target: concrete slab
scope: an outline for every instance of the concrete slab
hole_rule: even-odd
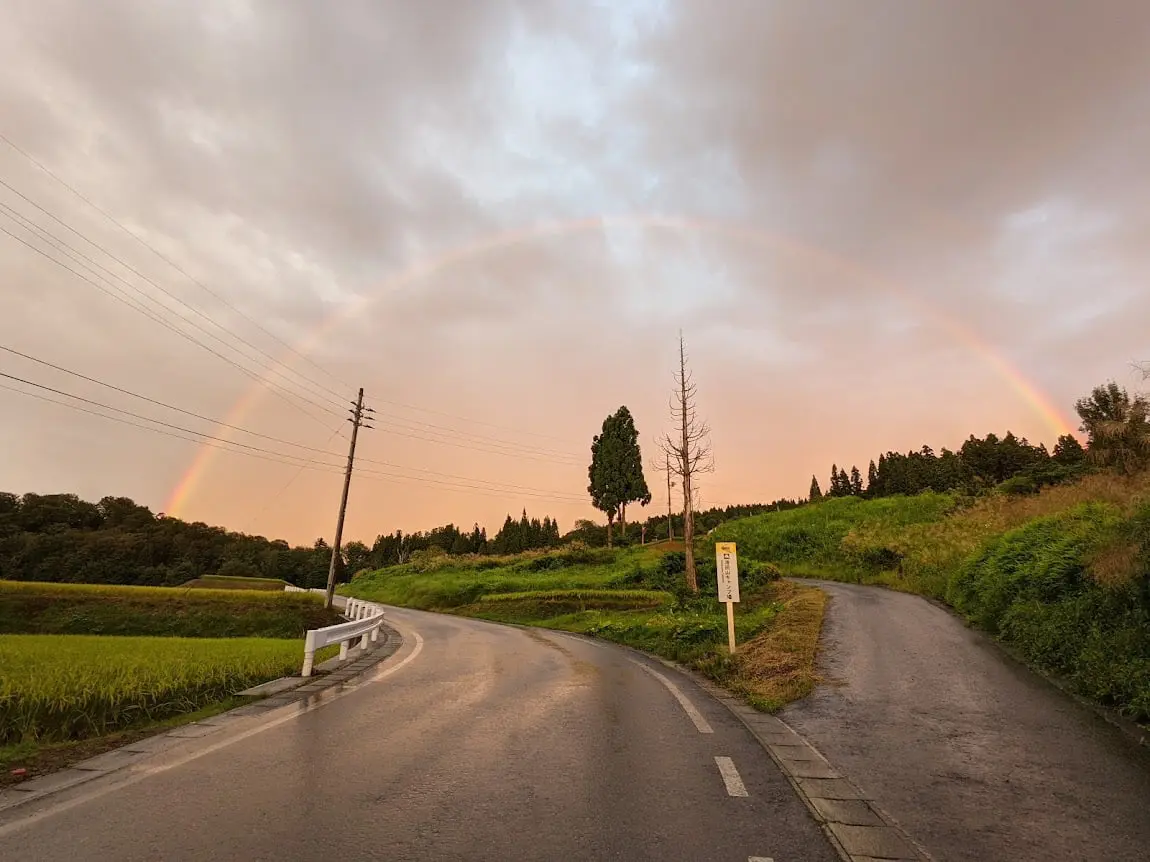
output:
[[[870,826],[883,826],[887,825],[865,800],[840,800],[834,799],[812,798],[811,803],[826,821],[849,825]]]
[[[823,762],[816,752],[808,746],[804,744],[790,744],[782,745],[767,743],[771,753],[782,759],[797,761],[814,761]]]
[[[878,827],[849,825],[837,823],[828,823],[828,828],[845,849],[852,857],[861,856],[887,860],[917,860],[917,854],[894,829],[886,826]]]
[[[815,799],[836,799],[840,800],[861,799],[865,798],[850,782],[840,778],[827,779],[815,778],[800,778],[796,779],[804,794],[813,801]]]
[[[100,773],[69,768],[29,780],[15,786],[22,792],[28,794],[35,794],[48,793],[67,788],[98,777]]]
[[[175,738],[197,738],[205,736],[218,731],[219,727],[194,723],[168,731],[165,735]]]
[[[308,678],[291,676],[279,678],[253,687],[238,693],[241,696],[262,697],[277,694],[291,690],[306,683]]]
[[[842,777],[837,771],[821,760],[793,760],[780,758],[780,762],[785,770],[794,777],[801,778],[833,779]]]
[[[137,761],[148,753],[144,751],[120,748],[77,763],[73,768],[86,771],[105,772],[117,769]]]
[[[153,753],[167,749],[179,744],[179,740],[168,736],[165,734],[145,738],[129,744],[120,750],[125,751],[141,753]]]

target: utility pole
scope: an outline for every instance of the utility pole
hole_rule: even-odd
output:
[[[343,487],[341,500],[329,569],[325,602],[325,608],[332,607],[337,569],[337,562],[339,558],[351,477],[353,469],[358,429],[362,426],[369,429],[375,427],[365,424],[364,413],[375,413],[371,407],[364,408],[363,403],[364,389],[360,388],[349,419],[353,426]]]

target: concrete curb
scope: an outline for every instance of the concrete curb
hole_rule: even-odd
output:
[[[239,720],[261,715],[310,698],[322,691],[345,683],[363,675],[380,662],[394,654],[402,644],[402,638],[396,630],[385,624],[379,629],[383,636],[364,653],[353,648],[346,660],[330,659],[323,665],[334,668],[329,673],[309,678],[286,677],[263,684],[270,687],[274,683],[284,688],[274,694],[200,721],[188,723],[103,753],[65,768],[11,786],[0,792],[0,812],[5,812],[113,773],[141,762],[151,755],[165,751],[189,740],[203,738],[227,729]]]

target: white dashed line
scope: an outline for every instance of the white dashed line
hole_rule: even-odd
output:
[[[775,862],[771,857],[764,857],[754,856],[752,857],[748,857],[748,862]]]
[[[710,734],[713,730],[705,718],[695,706],[671,680],[657,671],[643,663],[632,660],[637,665],[664,685],[676,699],[695,725],[699,732]]]
[[[715,756],[715,761],[725,785],[729,796],[736,797],[745,797],[749,795],[731,757]]]

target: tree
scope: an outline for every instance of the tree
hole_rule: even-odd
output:
[[[878,471],[875,461],[872,459],[869,464],[868,470],[866,491],[868,496],[873,496],[878,489],[879,482]]]
[[[816,477],[813,474],[809,494],[809,501],[813,503],[821,500],[823,496],[822,492]]]
[[[1086,451],[1077,438],[1069,434],[1059,436],[1053,451],[1052,458],[1056,463],[1065,466],[1073,466],[1083,463],[1086,459]]]
[[[850,494],[856,496],[861,496],[863,491],[862,478],[859,470],[856,466],[852,466],[849,479]]]
[[[1113,381],[1095,388],[1088,397],[1078,400],[1076,409],[1082,421],[1081,430],[1088,435],[1087,455],[1101,466],[1114,468],[1123,473],[1133,473],[1150,465],[1150,403],[1145,396],[1138,395],[1131,397],[1128,392]]]
[[[684,502],[685,576],[687,587],[693,592],[699,592],[693,547],[694,529],[694,500],[695,480],[698,474],[714,470],[709,438],[709,427],[698,417],[696,401],[697,389],[687,365],[684,340],[680,332],[678,371],[674,375],[676,387],[670,399],[670,412],[677,429],[675,435],[665,434],[660,444],[672,471],[680,478]]]
[[[590,481],[588,488],[594,506],[608,516],[608,542],[610,545],[613,524],[617,517],[626,531],[626,505],[635,501],[645,506],[652,498],[643,473],[641,452],[632,415],[626,406],[621,406],[615,413],[608,416],[602,424],[601,433],[593,438],[591,450],[592,458],[588,471]]]

